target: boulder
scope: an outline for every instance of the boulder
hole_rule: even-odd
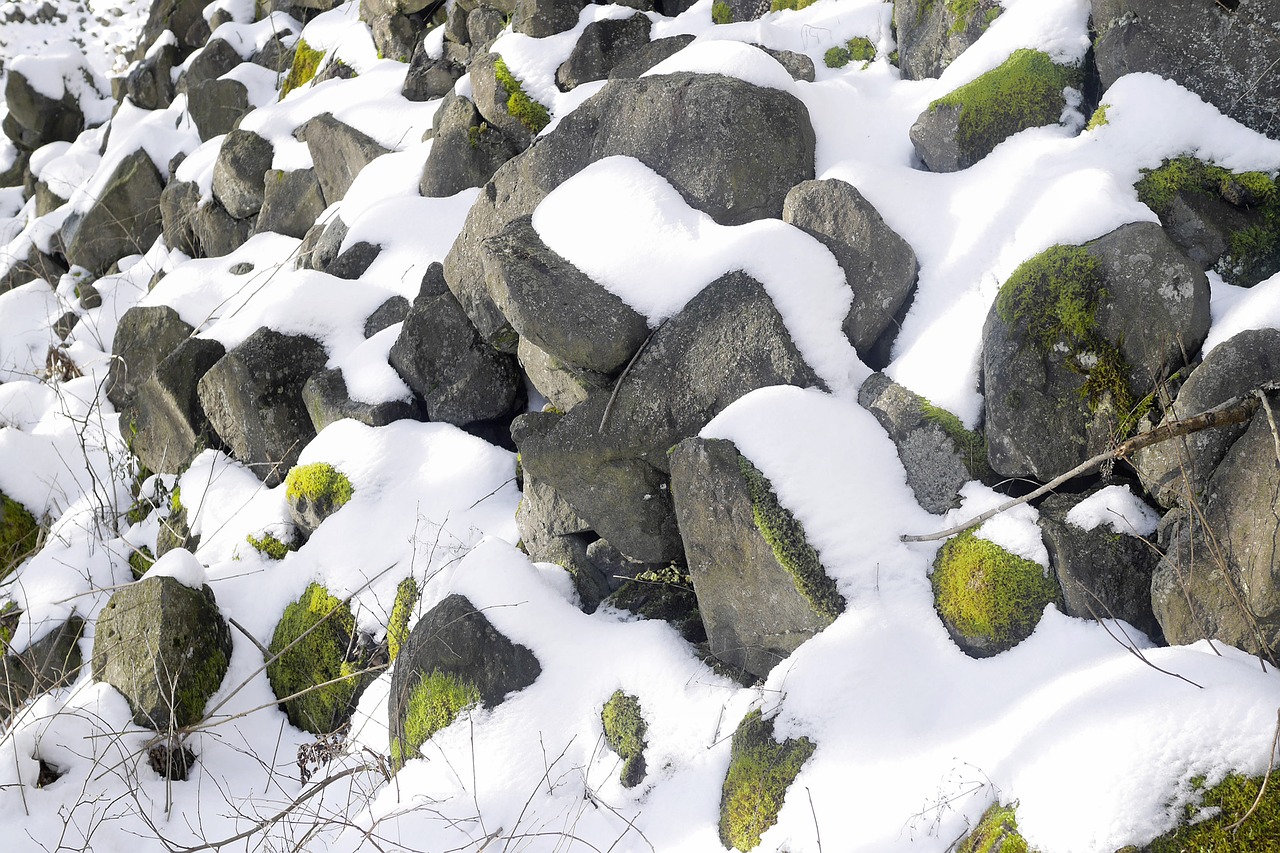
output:
[[[1080,69],[1055,64],[1045,52],[1021,49],[1014,52],[1003,64],[931,103],[910,129],[910,138],[918,154],[928,169],[935,172],[949,172],[965,169],[982,159],[1007,137],[1026,129],[1058,123],[1067,104],[1064,89],[1081,85]]]
[[[511,72],[498,54],[489,53],[477,56],[468,67],[472,88],[471,95],[478,110],[487,125],[495,129],[517,146],[517,150],[524,150],[531,145],[535,136],[550,119],[545,107],[532,99],[524,92],[523,85]]]
[[[301,450],[315,434],[301,394],[306,379],[324,367],[327,359],[323,346],[309,337],[285,335],[264,327],[227,353],[198,382],[199,401],[218,435],[236,457],[269,486],[277,485],[296,461]]]
[[[437,112],[432,145],[420,184],[420,192],[425,197],[448,197],[470,187],[482,186],[490,180],[498,168],[521,151],[524,146],[484,121],[472,101],[467,98],[450,94]]]
[[[522,550],[535,562],[555,563],[563,567],[572,578],[582,609],[588,613],[594,612],[602,601],[612,592],[607,578],[591,559],[589,548],[595,538],[589,527],[552,488],[535,480],[526,473],[523,481],[522,494],[516,517]]]
[[[608,79],[631,79],[640,77],[643,73],[686,47],[694,40],[694,36],[687,34],[681,34],[653,40],[618,58],[608,74]]]
[[[594,373],[611,374],[621,370],[649,336],[647,319],[547,247],[534,229],[529,215],[513,220],[506,228],[484,242],[480,250],[491,299],[521,337],[569,366]]]
[[[455,594],[445,598],[420,619],[402,647],[393,671],[388,706],[393,761],[397,767],[417,756],[419,747],[437,730],[452,721],[461,707],[453,707],[441,699],[449,692],[463,693],[487,707],[495,707],[509,694],[531,686],[541,673],[541,666],[531,650],[508,639],[466,598]],[[416,707],[433,702],[448,709],[446,719],[439,719],[433,727],[414,722]]]
[[[379,332],[404,321],[411,307],[410,303],[403,297],[396,295],[389,298],[383,303],[365,320],[364,329],[364,336],[367,340]]]
[[[139,108],[152,110],[169,107],[176,93],[171,71],[180,64],[179,51],[176,44],[166,44],[132,66],[125,77],[125,94]]]
[[[220,257],[230,254],[244,244],[255,231],[256,217],[238,219],[230,215],[216,198],[197,208],[192,221],[192,231],[200,257]]]
[[[193,83],[187,87],[187,111],[195,125],[201,141],[207,141],[228,133],[236,127],[240,120],[250,109],[247,89],[241,81],[230,79],[217,79]]]
[[[0,660],[0,724],[7,724],[13,715],[29,700],[47,691],[69,686],[78,676],[82,661],[79,643],[83,630],[84,621],[79,615],[72,615],[68,620],[21,652],[5,654]]]
[[[342,199],[356,176],[364,167],[388,150],[367,135],[339,121],[331,113],[324,113],[307,121],[295,131],[295,136],[306,144],[313,160],[326,206]]]
[[[543,38],[573,28],[578,22],[580,11],[588,4],[590,0],[516,0],[512,25],[514,31],[535,38]]]
[[[133,306],[121,316],[112,345],[112,357],[106,385],[107,398],[118,410],[130,403],[138,388],[154,373],[156,366],[194,333],[194,328],[182,320],[175,310],[167,306]]]
[[[610,19],[593,22],[586,26],[569,56],[556,70],[556,82],[561,91],[568,91],[583,83],[607,79],[615,66],[635,51],[649,43],[651,24],[650,19],[641,13],[624,19]]]
[[[232,652],[231,632],[220,613],[212,590],[207,584],[196,590],[168,576],[148,577],[119,589],[108,601],[97,619],[93,648],[93,677],[119,690],[127,699],[135,724],[163,732],[190,726],[202,719],[208,699],[217,691],[226,673]],[[195,561],[193,555],[176,551],[166,559]]]
[[[139,149],[124,157],[116,167],[89,208],[80,215],[69,218],[63,226],[62,237],[68,263],[84,267],[96,276],[101,275],[117,260],[126,255],[144,253],[162,233],[160,197],[165,182],[145,150]]]
[[[566,364],[523,338],[518,345],[517,358],[526,376],[537,391],[545,397],[559,411],[566,412],[585,400],[594,392],[604,388],[613,388],[613,382],[608,376],[578,369]]]
[[[295,34],[288,27],[276,31],[272,37],[250,57],[250,62],[281,74],[287,74],[291,69],[296,53],[296,47],[286,46],[286,39]]]
[[[478,5],[468,13],[466,20],[468,40],[472,55],[481,55],[489,52],[489,48],[506,27],[507,17],[504,13],[492,6],[483,3]]]
[[[160,196],[160,209],[162,220],[162,233],[165,244],[171,249],[179,251],[190,257],[195,257],[199,254],[194,224],[201,197],[200,189],[198,183],[171,180],[165,187]]]
[[[337,278],[354,281],[363,276],[381,252],[381,246],[365,241],[359,241],[342,251],[326,267],[325,272]]]
[[[790,94],[719,75],[681,73],[613,82],[565,117],[532,148],[502,166],[472,206],[460,235],[445,258],[445,279],[486,342],[511,352],[519,340],[488,294],[481,251],[481,244],[519,216],[530,215],[549,192],[592,162],[611,155],[634,156],[668,180],[690,204],[726,226],[780,216],[787,191],[801,181],[813,178],[815,138],[806,107]]]
[[[211,33],[203,14],[205,0],[159,0],[152,4],[134,55],[135,60],[143,58],[151,46],[165,30],[170,30],[176,35],[181,54],[185,56],[205,43]]]
[[[297,269],[309,269],[325,271],[329,265],[338,255],[349,229],[339,216],[335,216],[323,222],[317,221],[306,233],[299,247],[295,264]]]
[[[302,398],[314,429],[318,433],[331,423],[349,418],[371,426],[381,426],[403,419],[423,420],[425,416],[416,400],[395,400],[372,403],[356,400],[351,397],[340,369],[326,369],[313,374],[305,383],[302,390]]]
[[[844,332],[865,362],[876,343],[894,324],[894,317],[910,297],[915,287],[918,265],[912,247],[887,225],[874,207],[850,184],[834,179],[801,182],[788,192],[783,207],[783,220],[813,236],[829,249],[844,271],[853,295],[853,302],[843,324]]]
[[[360,0],[360,19],[367,23],[376,49],[380,57],[408,63],[422,34],[421,16],[406,15],[397,10],[397,3],[386,0]]]
[[[4,95],[8,111],[3,124],[4,133],[19,147],[31,151],[51,142],[60,141],[74,141],[85,126],[85,118],[74,96],[68,92],[55,99],[40,91],[49,81],[41,81],[43,86],[39,88],[31,83],[20,68],[7,67]],[[90,74],[86,69],[83,73]]]
[[[969,3],[939,2],[932,0],[895,0],[893,8],[893,23],[898,45],[898,63],[903,79],[916,80],[939,76],[944,69],[979,38],[1002,10],[997,0],[978,0]]]
[[[426,50],[421,49],[415,52],[410,62],[401,93],[407,100],[419,102],[443,97],[452,90],[456,82],[466,71],[466,66],[445,57],[433,59]]]
[[[57,258],[30,245],[25,259],[9,259],[10,266],[0,277],[0,293],[4,293],[14,288],[38,279],[44,280],[53,287],[67,271],[66,265]]]
[[[191,57],[177,82],[177,91],[188,95],[189,101],[194,100],[198,91],[206,84],[217,80],[241,64],[243,60],[238,51],[226,40],[219,38],[210,40]]]
[[[806,82],[814,82],[816,78],[816,68],[812,59],[805,54],[787,50],[775,49],[756,44],[755,46],[778,61],[794,80]]]
[[[757,388],[783,384],[810,386],[821,384],[795,347],[778,312],[761,285],[742,272],[732,272],[709,285],[655,332],[643,352],[636,358],[610,405],[610,395],[601,390],[563,416],[544,413],[525,415],[512,425],[512,435],[521,451],[525,472],[550,484],[602,536],[629,557],[644,562],[666,562],[679,557],[682,549],[668,489],[669,447],[694,434],[733,401]]]
[[[1209,328],[1208,287],[1204,273],[1179,251],[1155,222],[1127,224],[1083,246],[1052,248],[1023,263],[1004,284],[988,316],[983,333],[983,373],[986,396],[985,428],[991,468],[1002,476],[1050,480],[1131,433],[1158,382],[1181,368],[1198,350]]]
[[[299,239],[303,238],[325,208],[324,198],[314,169],[284,171],[272,169],[264,174],[263,199],[256,226],[258,233],[270,231]]]
[[[135,395],[121,410],[122,420],[135,426],[132,449],[142,464],[153,472],[181,473],[203,449],[221,447],[196,394],[199,380],[226,352],[218,341],[198,338],[186,338],[158,365],[152,375],[139,386]]]
[[[263,205],[266,173],[271,167],[274,151],[272,144],[252,131],[233,130],[223,138],[214,166],[212,185],[213,195],[233,218],[243,219],[258,213]]]
[[[767,478],[739,453],[733,442],[690,437],[677,444],[671,455],[671,489],[690,573],[713,656],[761,679],[800,645],[827,626],[843,611],[845,603],[794,515],[780,504]]]

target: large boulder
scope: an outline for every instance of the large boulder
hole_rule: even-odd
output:
[[[425,417],[417,400],[394,400],[371,403],[354,399],[349,392],[341,368],[320,370],[307,379],[302,390],[302,399],[317,434],[330,424],[343,419],[351,419],[370,426],[381,426],[403,419],[421,420]]]
[[[33,85],[21,67],[6,68],[5,99],[8,111],[3,123],[3,131],[18,147],[31,151],[51,142],[60,141],[73,141],[85,127],[85,117],[73,95],[65,90],[60,97],[51,97],[44,93],[51,81],[41,80],[41,86]]]
[[[1144,222],[1125,225],[1083,246],[1056,246],[1023,263],[1001,288],[984,327],[983,372],[986,395],[986,434],[991,468],[1003,476],[1050,480],[1131,433],[1159,381],[1177,371],[1197,352],[1209,328],[1209,287],[1203,272],[1176,248],[1156,223]]]
[[[705,212],[722,224],[733,225],[781,215],[785,195],[795,184],[814,177],[815,136],[806,107],[790,94],[719,75],[681,73],[612,82],[566,117],[535,146],[502,166],[471,208],[460,235],[445,259],[445,278],[485,341],[513,352],[519,339],[489,296],[480,246],[519,216],[530,215],[547,194],[592,162],[613,155],[633,156],[667,179],[693,207]]]
[[[295,136],[306,144],[313,160],[325,203],[329,205],[342,199],[357,175],[364,167],[388,150],[369,136],[339,121],[331,113],[324,113],[309,120],[295,131]]]
[[[516,0],[512,24],[514,31],[535,38],[543,38],[572,28],[577,24],[580,11],[589,4],[589,0]]]
[[[823,568],[800,523],[778,500],[767,478],[737,451],[732,442],[691,437],[677,444],[671,455],[671,488],[689,568],[712,655],[761,679],[800,645],[834,621],[846,604]]]
[[[257,217],[238,219],[230,215],[220,202],[214,199],[198,207],[194,212],[191,222],[193,240],[201,257],[220,257],[230,254],[246,242],[255,230]]]
[[[231,132],[250,108],[247,87],[240,81],[228,78],[193,82],[187,88],[187,109],[202,142]]]
[[[1199,95],[1227,115],[1275,139],[1280,132],[1274,118],[1280,107],[1280,79],[1273,73],[1280,51],[1275,35],[1280,19],[1274,4],[1262,2],[1203,3],[1198,0],[1092,0],[1092,21],[1098,34],[1095,43],[1096,62],[1103,90],[1128,73],[1148,72],[1172,79]]]
[[[425,197],[448,197],[470,187],[482,186],[490,180],[498,168],[526,147],[484,121],[471,99],[450,94],[436,113],[432,144],[420,184],[420,192]]]
[[[893,22],[898,44],[899,65],[903,79],[916,80],[939,76],[944,69],[982,35],[1002,10],[997,0],[979,0],[962,3],[927,0],[895,0],[893,7]]]
[[[266,175],[272,164],[274,149],[270,142],[253,132],[239,129],[230,132],[222,141],[213,171],[212,189],[214,196],[233,218],[244,219],[257,213],[263,207]]]
[[[583,610],[592,613],[611,591],[608,580],[590,557],[589,550],[594,538],[587,523],[551,487],[536,480],[526,471],[523,478],[522,497],[517,509],[516,520],[520,536],[520,546],[532,561],[558,564],[568,572],[573,581]]]
[[[625,79],[638,78],[646,71],[688,46],[696,38],[689,34],[681,34],[653,40],[620,58],[609,72],[609,79]]]
[[[0,658],[0,724],[6,724],[13,714],[32,698],[47,691],[68,686],[76,680],[82,663],[79,641],[83,631],[84,619],[74,614],[65,622],[21,652],[11,652]]]
[[[221,614],[209,585],[194,589],[168,576],[150,577],[123,587],[113,594],[97,618],[93,648],[93,676],[119,690],[128,702],[135,724],[164,732],[194,724],[203,717],[206,702],[219,687],[228,668],[232,650],[230,631]],[[164,559],[195,561],[188,552],[174,551]]]
[[[170,30],[176,35],[179,48],[183,57],[205,43],[211,32],[203,14],[206,3],[202,0],[159,0],[152,4],[135,52],[134,59],[141,59],[165,30]]]
[[[243,60],[238,51],[227,41],[221,38],[216,38],[208,41],[189,59],[177,82],[177,91],[188,95],[189,101],[194,101],[197,96],[196,91],[205,84],[217,80],[241,64]]]
[[[651,23],[648,17],[642,14],[636,14],[624,19],[611,19],[592,22],[586,26],[569,56],[556,70],[556,83],[561,90],[568,91],[584,83],[608,78],[613,68],[638,49],[649,43]]]
[[[166,246],[192,257],[197,256],[199,250],[194,224],[201,198],[200,186],[195,182],[179,181],[175,179],[170,181],[161,193],[159,205],[162,219],[162,235]]]
[[[125,93],[134,104],[144,109],[163,109],[169,106],[175,94],[175,88],[171,71],[180,64],[179,51],[175,43],[167,43],[150,53],[131,67],[125,78]]]
[[[198,382],[225,354],[225,348],[215,340],[188,337],[162,360],[150,377],[143,382],[135,395],[121,410],[123,420],[134,427],[132,450],[142,464],[154,472],[179,473],[204,449],[221,445],[202,408],[197,394]]]
[[[123,256],[144,253],[162,233],[160,199],[165,182],[146,151],[140,148],[125,156],[116,167],[98,193],[96,199],[87,210],[68,219],[63,227],[62,236],[67,262],[87,268],[95,275],[101,275],[117,260]]]
[[[256,224],[257,232],[270,231],[299,239],[304,237],[325,208],[323,193],[314,169],[310,168],[290,171],[270,170],[265,173],[263,183],[263,197]]]
[[[112,347],[112,357],[107,379],[106,390],[108,400],[119,409],[131,401],[138,388],[154,373],[156,366],[194,333],[194,328],[181,319],[177,312],[168,306],[134,306],[123,314],[118,324]]]
[[[302,397],[302,387],[307,379],[325,366],[327,356],[321,343],[304,336],[289,336],[264,327],[229,352],[208,370],[198,383],[199,402],[218,435],[236,457],[270,487],[279,484],[296,461],[301,449],[316,435]]]

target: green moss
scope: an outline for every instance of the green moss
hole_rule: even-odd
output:
[[[850,62],[851,58],[850,52],[844,47],[837,46],[827,50],[824,55],[824,63],[830,68],[840,68],[844,67]]]
[[[409,697],[403,731],[403,740],[396,738],[391,745],[391,756],[394,767],[398,770],[408,760],[417,756],[422,745],[437,732],[451,724],[462,710],[480,702],[482,697],[477,687],[469,681],[437,670],[420,680]]]
[[[173,719],[179,727],[188,726],[200,721],[204,716],[205,706],[209,698],[218,690],[229,667],[229,661],[225,653],[219,648],[215,648],[204,657],[193,660],[185,678],[180,678],[174,694]]]
[[[498,82],[508,94],[507,109],[509,114],[518,120],[532,133],[539,133],[550,121],[550,116],[545,106],[532,99],[524,90],[523,85],[510,71],[504,60],[500,58],[495,63],[494,69]]]
[[[604,705],[602,711],[602,726],[610,747],[624,760],[620,778],[624,787],[633,787],[643,780],[645,772],[644,751],[646,747],[645,735],[647,727],[637,698],[618,689]]]
[[[298,40],[292,65],[282,85],[280,95],[281,100],[291,91],[304,85],[313,79],[326,52],[314,49],[303,39]]]
[[[347,605],[318,584],[312,582],[298,600],[288,605],[276,627],[268,649],[272,657],[280,655],[267,666],[267,675],[277,698],[295,697],[284,702],[284,708],[291,722],[299,728],[318,734],[327,734],[339,728],[349,717],[362,682],[363,661],[352,658],[356,628],[353,614]],[[303,638],[286,651],[281,652],[299,637]],[[316,687],[334,679],[341,679],[332,684]]]
[[[721,841],[725,846],[748,852],[759,845],[762,834],[775,824],[788,788],[815,749],[814,745],[808,738],[790,739],[780,744],[773,738],[773,722],[764,720],[757,709],[749,713],[743,720],[733,736],[729,769],[723,786],[720,810],[719,832]]]
[[[255,537],[251,534],[246,536],[247,543],[264,555],[273,560],[282,560],[289,552],[297,550],[297,545],[292,542],[286,543],[270,533],[265,533],[261,538]]]
[[[128,562],[133,576],[135,580],[141,579],[154,563],[155,561],[154,555],[150,548],[145,545],[129,554]]]
[[[1016,819],[1016,804],[1006,805],[995,803],[988,808],[972,831],[966,836],[956,849],[956,853],[1028,853],[1029,847],[1018,831]]]
[[[953,21],[949,31],[949,35],[958,35],[964,32],[969,26],[980,4],[980,0],[948,0],[946,5],[953,17]]]
[[[806,8],[813,4],[817,0],[772,0],[770,8],[770,11],[775,12],[785,10],[801,10]]]
[[[1262,777],[1252,778],[1230,773],[1221,782],[1205,790],[1203,777],[1191,780],[1197,796],[1196,802],[1187,806],[1180,827],[1155,839],[1146,850],[1150,853],[1236,853],[1241,850],[1250,853],[1280,853],[1280,780],[1273,774],[1256,809],[1236,830],[1227,829],[1250,811],[1257,800]]]
[[[686,570],[674,563],[661,569],[647,570],[624,582],[608,600],[609,605],[651,619],[660,619],[673,625],[688,642],[701,643],[706,637],[691,579]]]
[[[181,500],[180,488],[175,486],[170,496],[169,505],[171,515],[183,512],[183,506]]]
[[[1039,564],[1012,554],[994,543],[978,538],[971,529],[948,541],[941,549],[935,561],[932,582],[937,609],[950,630],[993,653],[1010,648],[1030,635],[1048,604],[1060,601],[1060,593],[1056,582]]]
[[[484,134],[488,132],[489,128],[486,122],[482,121],[479,125],[468,127],[468,140],[470,147],[474,149],[479,147],[481,141]]]
[[[1003,64],[930,104],[930,111],[945,106],[959,107],[957,142],[970,160],[976,162],[1008,136],[1027,128],[1057,124],[1064,106],[1063,88],[1078,84],[1079,69],[1056,65],[1045,52],[1021,49],[1012,54]]]
[[[921,406],[921,415],[926,421],[937,424],[951,438],[962,457],[966,468],[972,477],[980,480],[990,475],[991,471],[988,464],[988,447],[983,433],[966,429],[956,415],[925,400]]]
[[[16,603],[10,600],[5,602],[0,608],[0,654],[7,652],[19,622],[22,612],[18,607]]]
[[[828,621],[833,621],[844,609],[845,603],[834,582],[823,569],[818,554],[809,543],[801,525],[791,512],[780,504],[767,479],[749,460],[739,455],[740,469],[746,482],[756,525],[771,548],[779,563],[793,578],[796,588],[814,610]]]
[[[418,585],[412,576],[401,581],[398,586],[389,620],[387,632],[388,653],[391,661],[396,659],[409,634],[408,624],[420,595]]]
[[[351,499],[354,490],[349,479],[337,469],[328,463],[315,463],[296,466],[289,471],[285,481],[287,501],[294,502],[304,499],[319,507],[325,507],[327,511],[321,514],[327,514],[337,510]]]
[[[717,0],[712,7],[712,20],[714,24],[729,24],[733,22],[733,15],[732,10],[728,3]]]
[[[865,62],[869,62],[875,59],[877,53],[875,45],[868,38],[859,36],[849,39],[846,45],[851,59],[856,61]]]
[[[1086,126],[1086,131],[1091,131],[1096,129],[1109,123],[1107,116],[1109,105],[1105,103],[1099,105],[1090,118]]]
[[[34,516],[21,504],[0,492],[0,579],[7,576],[29,555],[37,548],[40,536],[40,528]]]

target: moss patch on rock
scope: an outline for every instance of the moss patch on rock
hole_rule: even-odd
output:
[[[961,456],[966,469],[974,479],[983,480],[992,473],[988,463],[988,449],[985,437],[981,432],[967,429],[956,415],[925,400],[921,405],[921,414],[925,421],[936,424],[950,437]]]
[[[451,724],[464,709],[480,703],[482,699],[479,689],[472,683],[455,675],[436,670],[421,679],[410,694],[404,725],[404,738],[395,738],[391,744],[392,765],[398,769],[408,760],[417,756],[422,745],[437,732]]]
[[[1145,850],[1149,853],[1237,853],[1242,850],[1251,853],[1280,853],[1280,782],[1273,773],[1259,802],[1258,798],[1262,777],[1251,778],[1238,774],[1229,774],[1219,783],[1206,789],[1202,778],[1193,780],[1197,802],[1187,805],[1180,827],[1153,840]],[[1252,810],[1251,814],[1235,829],[1230,828]]]
[[[648,618],[666,621],[678,630],[683,638],[694,644],[707,640],[692,581],[686,569],[675,563],[663,568],[643,571],[623,583],[615,593],[606,600],[609,605]]]
[[[815,745],[807,738],[791,739],[779,744],[773,737],[773,721],[763,719],[760,711],[754,710],[745,717],[733,735],[729,768],[722,790],[719,827],[720,841],[726,846],[747,852],[759,845],[763,833],[775,824],[788,788],[815,749]]]
[[[714,24],[729,24],[733,22],[733,14],[732,9],[727,2],[717,0],[713,3],[712,10],[712,20]]]
[[[327,463],[315,463],[306,465],[296,466],[290,470],[286,478],[286,498],[291,501],[304,498],[317,503],[324,502],[336,509],[348,502],[353,495],[353,488],[348,478],[333,466]]]
[[[521,122],[531,132],[537,135],[550,121],[550,116],[545,106],[534,100],[526,93],[522,84],[511,72],[503,59],[499,58],[494,65],[495,74],[498,82],[508,94],[507,109],[509,114]]]
[[[1019,833],[1016,820],[1016,805],[1005,805],[996,802],[986,810],[973,830],[964,838],[956,849],[956,853],[1028,853],[1029,848],[1025,840]]]
[[[251,534],[246,536],[247,543],[268,558],[274,560],[282,560],[289,552],[297,550],[297,545],[293,542],[284,542],[271,533],[265,533],[260,537],[256,537]]]
[[[401,581],[398,586],[388,624],[387,635],[388,654],[391,662],[397,658],[401,648],[409,636],[409,622],[420,595],[419,587],[412,576]]]
[[[37,548],[40,535],[40,528],[34,516],[21,504],[0,491],[0,580],[7,576],[29,555]]]
[[[747,485],[756,526],[772,549],[778,562],[792,577],[797,589],[816,613],[832,621],[844,610],[845,602],[832,579],[826,574],[816,550],[810,545],[800,523],[790,511],[781,505],[768,480],[749,460],[740,455],[739,460],[742,473]]]
[[[289,92],[306,84],[314,78],[321,62],[325,55],[325,51],[313,49],[303,38],[298,40],[292,65],[281,87],[280,97],[281,101]]]
[[[1107,115],[1109,104],[1103,103],[1098,106],[1093,113],[1086,125],[1086,131],[1092,131],[1109,123]]]
[[[1012,647],[1031,635],[1048,603],[1060,603],[1061,595],[1056,581],[1041,565],[1011,553],[992,542],[978,538],[971,529],[948,541],[935,558],[932,580],[936,608],[953,638],[968,653],[975,657],[991,656]]]
[[[824,63],[830,68],[838,68],[845,67],[850,61],[857,61],[862,63],[864,68],[875,59],[877,52],[874,44],[867,37],[855,37],[848,40],[844,45],[830,48],[824,55]]]
[[[785,10],[801,10],[813,4],[817,0],[771,0],[770,11],[775,12]]]
[[[141,579],[155,562],[154,554],[150,548],[145,545],[129,554],[128,561],[134,580]]]
[[[618,689],[602,707],[602,723],[607,742],[623,761],[620,777],[623,786],[629,788],[636,786],[643,780],[645,773],[644,751],[647,745],[645,738],[647,727],[637,698]]]
[[[0,608],[0,654],[6,653],[19,623],[22,612],[14,601],[6,601]]]

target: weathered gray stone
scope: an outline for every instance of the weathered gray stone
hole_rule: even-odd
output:
[[[85,117],[74,97],[68,93],[57,99],[48,97],[30,83],[20,69],[8,68],[4,92],[8,113],[4,122],[4,131],[15,144],[30,151],[54,141],[73,141],[85,127]]]
[[[360,19],[367,23],[375,46],[380,56],[402,62],[409,62],[422,33],[421,16],[411,16],[400,11],[399,4],[382,0],[362,0],[360,7]]]
[[[4,293],[18,286],[40,279],[55,287],[61,277],[68,271],[66,265],[57,258],[42,251],[33,245],[28,247],[26,257],[22,259],[10,259],[10,266],[0,277],[0,293]]]
[[[287,74],[291,67],[295,58],[296,48],[292,48],[285,45],[284,39],[294,34],[288,27],[276,32],[250,59],[252,63],[282,74]]]
[[[132,399],[137,390],[154,372],[158,364],[194,333],[194,328],[182,320],[171,307],[159,306],[136,306],[127,310],[120,319],[112,345],[112,357],[106,385],[107,399],[118,409],[125,407]]]
[[[490,47],[505,28],[507,21],[504,13],[490,5],[482,3],[478,5],[468,13],[466,20],[468,39],[472,55],[487,53]]]
[[[536,134],[535,130],[523,123],[520,117],[513,115],[509,107],[511,93],[497,80],[496,65],[502,58],[497,54],[490,53],[476,56],[468,68],[472,87],[472,97],[475,107],[488,125],[502,134],[521,150],[528,148]]]
[[[590,0],[516,0],[512,23],[514,31],[536,38],[542,38],[573,28],[578,22],[580,11],[588,4]]]
[[[320,184],[313,168],[290,171],[270,170],[265,173],[263,200],[256,227],[258,232],[270,231],[302,239],[324,210],[325,206]]]
[[[162,109],[168,107],[176,93],[171,71],[179,64],[179,51],[176,45],[168,44],[133,66],[129,71],[125,79],[125,93],[134,104],[144,109]]]
[[[77,678],[82,662],[79,644],[84,622],[80,616],[72,615],[68,620],[21,652],[5,654],[0,660],[0,724],[6,724],[15,712],[31,699],[47,691],[69,686]]]
[[[519,342],[517,353],[518,360],[530,382],[553,406],[565,413],[587,399],[590,394],[602,388],[612,388],[612,380],[606,375],[581,370],[568,365],[523,338]]]
[[[256,217],[240,219],[231,216],[218,201],[212,200],[196,209],[192,222],[192,229],[199,254],[203,257],[220,257],[230,254],[246,242],[254,232],[256,224]]]
[[[325,113],[309,120],[295,131],[295,136],[306,144],[314,162],[326,206],[342,199],[356,176],[364,167],[388,150],[367,135],[339,121],[331,113]]]
[[[381,252],[381,246],[364,241],[358,241],[343,251],[326,266],[325,272],[338,278],[346,280],[355,280],[360,278],[369,268]]]
[[[625,19],[608,19],[594,22],[586,26],[569,56],[556,70],[556,81],[561,91],[568,91],[584,83],[608,78],[613,68],[632,53],[649,43],[651,21],[644,14],[637,14]]]
[[[521,151],[525,143],[514,140],[484,121],[471,100],[450,94],[437,112],[435,119],[436,125],[432,145],[420,184],[420,192],[425,197],[449,197],[464,189],[481,186],[488,182],[499,167]]]
[[[270,142],[254,132],[236,129],[230,132],[223,140],[214,165],[212,185],[213,195],[233,218],[243,219],[258,213],[263,205],[266,172],[271,168],[274,150]]]
[[[165,244],[171,249],[182,252],[190,257],[195,257],[198,253],[194,224],[200,200],[200,189],[197,183],[172,180],[165,187],[160,196],[160,208],[162,219],[162,233]]]
[[[225,353],[224,346],[213,340],[189,337],[181,341],[173,351],[159,363],[150,377],[141,384],[132,400],[121,408],[122,420],[135,426],[132,449],[142,464],[154,472],[181,473],[202,450],[210,447],[217,448],[220,444],[198,400],[197,387],[199,380]]]
[[[202,142],[231,132],[250,108],[247,89],[241,82],[231,79],[220,79],[195,83],[187,88],[187,109]]]
[[[403,419],[423,420],[425,416],[416,400],[395,400],[376,403],[369,403],[356,400],[351,397],[340,369],[325,369],[314,374],[303,384],[302,399],[317,434],[331,423],[344,419],[351,419],[370,426],[381,426]]]
[[[364,335],[366,339],[372,337],[379,332],[404,321],[410,309],[410,303],[402,296],[391,296],[366,319],[364,327]]]
[[[243,61],[237,50],[221,38],[209,40],[191,59],[177,81],[177,91],[191,96],[204,84],[215,81],[238,66]]]
[[[982,0],[969,4],[956,4],[931,0],[894,0],[893,21],[898,44],[899,64],[903,79],[916,80],[939,76],[948,65],[979,38],[1002,9],[996,0]]]
[[[466,71],[465,66],[446,57],[435,59],[431,58],[427,51],[420,49],[413,54],[401,93],[409,101],[427,101],[444,96],[452,90],[456,82]]]
[[[349,230],[346,225],[337,215],[325,222],[316,222],[306,233],[299,248],[295,264],[297,269],[309,269],[325,271],[330,263],[338,256],[341,246]]]
[[[166,30],[172,31],[177,37],[181,51],[184,56],[205,43],[211,33],[202,13],[206,4],[204,0],[158,0],[151,7],[133,58],[141,59],[159,36]]]
[[[614,64],[608,75],[608,79],[631,79],[640,77],[644,72],[683,49],[695,40],[693,35],[681,34],[653,40],[622,57]]]
[[[164,183],[162,177],[145,150],[140,149],[125,156],[116,167],[91,206],[80,216],[70,219],[64,224],[62,234],[67,260],[72,264],[84,267],[96,275],[101,275],[118,259],[126,255],[144,253],[162,233],[160,198]]]

